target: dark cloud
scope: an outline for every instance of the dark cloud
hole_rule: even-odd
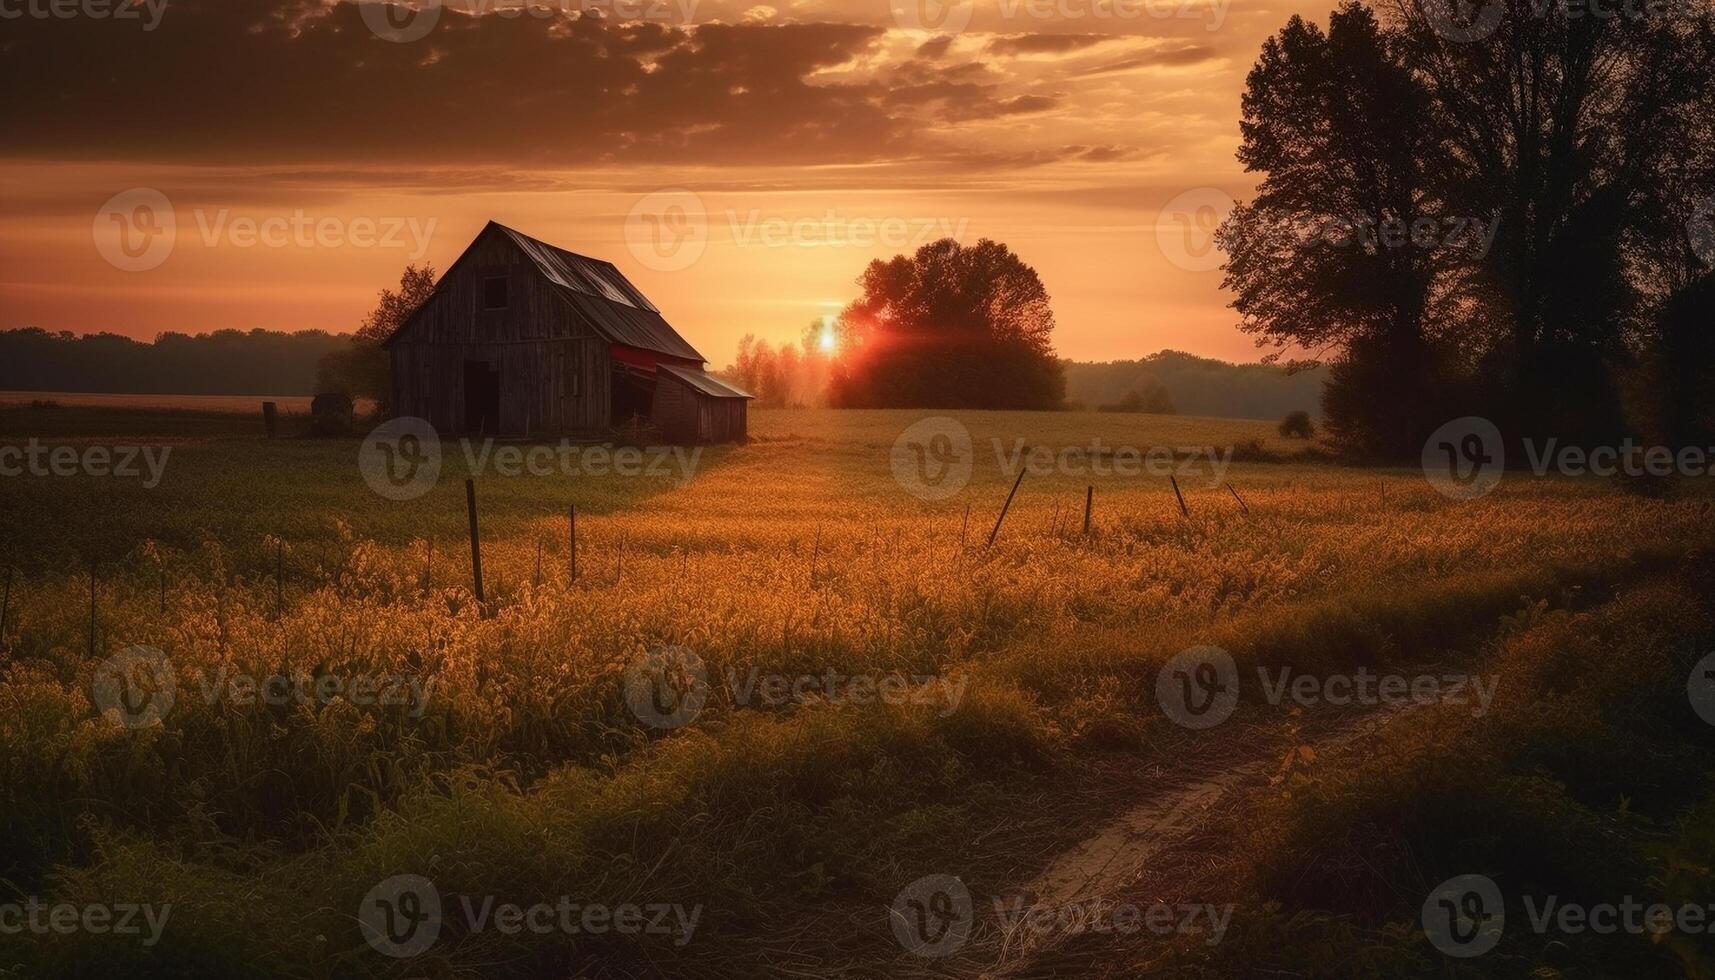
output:
[[[944,56],[955,38],[951,36],[943,35],[925,42],[918,47],[915,53],[915,57],[926,60],[935,60]]]
[[[1023,54],[1064,53],[1083,49],[1114,39],[1112,35],[1094,34],[1019,34],[995,38],[988,44],[988,50],[1001,54]]]
[[[896,159],[935,151],[921,136],[925,125],[1046,108],[1053,100],[1009,93],[978,64],[941,68],[921,60],[896,69],[817,75],[848,66],[876,51],[884,30],[858,24],[619,24],[592,17],[475,17],[447,8],[429,37],[401,45],[376,38],[353,3],[331,0],[173,0],[156,30],[92,19],[0,21],[0,78],[9,94],[7,155],[20,157],[313,167],[360,161],[369,168],[505,166],[516,170],[589,168],[607,163],[695,162],[712,165]]]

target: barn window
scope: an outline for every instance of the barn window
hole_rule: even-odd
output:
[[[504,275],[485,278],[483,286],[483,295],[484,309],[493,310],[505,309],[508,304],[508,279]]]

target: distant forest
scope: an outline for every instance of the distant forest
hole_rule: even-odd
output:
[[[1290,374],[1284,367],[1260,364],[1238,364],[1167,350],[1138,360],[1098,363],[1064,362],[1067,402],[1070,407],[1109,410],[1169,411],[1186,415],[1278,420],[1294,409],[1318,415],[1325,370],[1316,367]]]
[[[328,353],[347,348],[349,337],[316,330],[294,332],[222,330],[198,335],[168,332],[147,343],[110,333],[83,335],[28,328],[0,331],[0,390],[154,394],[313,395],[318,363]]]
[[[318,364],[326,354],[347,349],[350,335],[313,331],[224,330],[206,334],[165,333],[148,343],[113,334],[78,335],[27,328],[0,331],[0,390],[155,394],[314,395]],[[1067,405],[1074,408],[1176,412],[1180,414],[1276,420],[1295,408],[1316,412],[1324,374],[1319,369],[1288,375],[1284,369],[1257,364],[1234,364],[1173,351],[1164,351],[1138,360],[1101,363],[1064,362]],[[769,385],[761,382],[755,389],[764,394]]]

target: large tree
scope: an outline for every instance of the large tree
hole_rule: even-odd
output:
[[[913,255],[873,261],[858,280],[862,295],[843,311],[838,326],[840,355],[833,369],[830,394],[834,404],[847,407],[1001,408],[1042,409],[1059,407],[1064,397],[1064,377],[1050,340],[1055,323],[1048,294],[1036,272],[1002,244],[985,239],[967,247],[950,238],[924,245]]]
[[[1682,240],[1687,204],[1715,191],[1706,149],[1712,103],[1709,0],[1620,12],[1522,0],[1497,0],[1473,23],[1454,20],[1446,0],[1392,0],[1384,20],[1354,2],[1333,13],[1326,34],[1296,18],[1266,44],[1245,93],[1243,163],[1263,176],[1255,199],[1239,207],[1221,232],[1243,328],[1280,348],[1335,360],[1325,404],[1332,430],[1354,449],[1411,453],[1424,426],[1461,408],[1490,414],[1513,434],[1614,435],[1621,415],[1614,375],[1637,362],[1665,303],[1697,279]],[[1366,223],[1424,222],[1428,235],[1335,242],[1321,232],[1355,216]]]

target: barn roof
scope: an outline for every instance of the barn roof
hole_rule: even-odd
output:
[[[493,228],[512,241],[562,298],[601,335],[610,342],[670,356],[703,362],[707,360],[681,337],[652,304],[612,263],[565,250],[492,221],[472,244]],[[460,256],[441,279],[445,282],[464,256]],[[415,313],[392,336],[397,337],[414,317]]]
[[[657,369],[685,383],[701,394],[719,398],[739,398],[750,399],[754,396],[730,384],[703,371],[663,364]]]

